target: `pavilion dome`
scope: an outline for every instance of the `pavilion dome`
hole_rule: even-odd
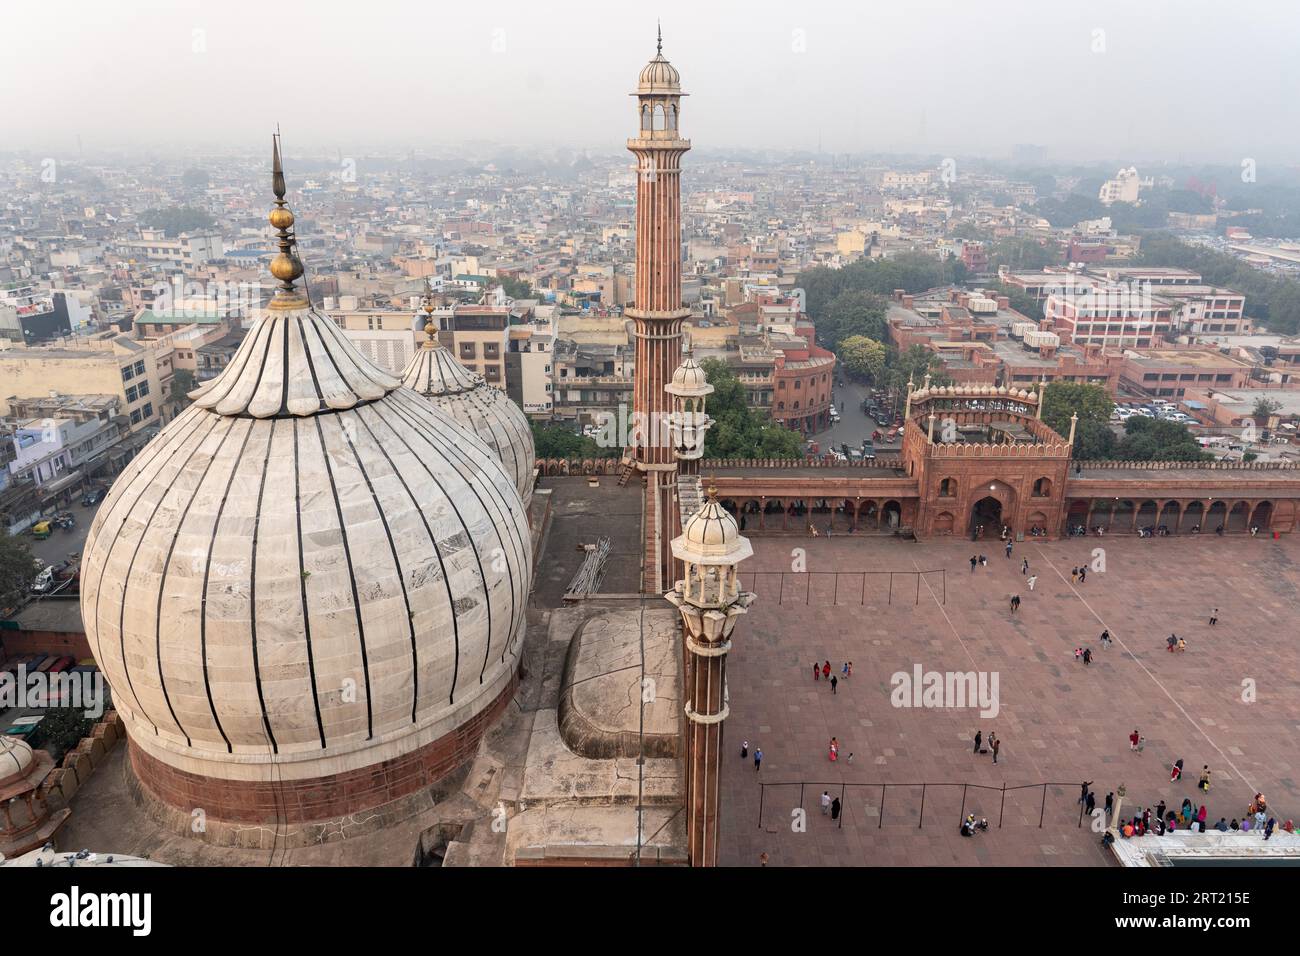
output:
[[[31,770],[34,763],[34,755],[31,745],[22,739],[10,736],[0,736],[0,783],[13,779],[26,776]]]
[[[675,558],[693,564],[735,564],[752,554],[752,548],[747,538],[741,535],[735,518],[720,505],[712,491],[700,508],[685,521],[681,534],[670,543]]]
[[[302,272],[290,230],[276,148],[277,205],[271,221],[281,233],[281,252],[271,266],[282,285],[223,373],[191,394],[194,403],[166,425],[117,478],[94,518],[83,552],[81,608],[87,640],[110,685],[133,746],[188,780],[214,777],[257,783],[310,780],[393,762],[442,738],[454,738],[512,688],[522,643],[531,565],[530,534],[516,483],[489,447],[365,358],[292,284]]]
[[[667,93],[680,93],[680,73],[660,52],[643,68],[639,76],[637,93],[642,94]]]
[[[504,393],[461,365],[451,352],[437,342],[431,316],[426,316],[426,341],[415,353],[402,374],[402,384],[420,394],[432,405],[478,437],[496,454],[513,482],[526,508],[531,502],[536,464],[536,452],[530,423],[522,408]]]
[[[688,354],[674,372],[671,381],[665,388],[669,393],[684,397],[699,397],[711,394],[715,388],[708,382],[707,375],[701,365],[692,356]]]

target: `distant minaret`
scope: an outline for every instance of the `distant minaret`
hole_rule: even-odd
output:
[[[681,324],[691,310],[682,308],[680,158],[691,146],[679,133],[681,91],[679,72],[662,56],[662,37],[660,32],[657,54],[640,73],[638,88],[639,135],[626,143],[637,160],[635,306],[625,313],[634,321],[635,349],[635,380],[633,410],[643,432],[634,438],[633,458],[642,471],[674,464],[674,453],[666,428],[673,404],[665,390],[681,360]]]

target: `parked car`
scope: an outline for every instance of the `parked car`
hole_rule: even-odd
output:
[[[81,505],[85,507],[90,507],[99,503],[105,495],[105,489],[97,486],[86,491],[81,498]]]

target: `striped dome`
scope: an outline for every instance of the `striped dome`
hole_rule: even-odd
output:
[[[251,330],[225,372],[193,394],[194,403],[164,428],[118,477],[96,516],[84,550],[81,605],[86,634],[134,745],[173,767],[193,774],[257,781],[313,778],[363,768],[422,747],[472,720],[511,684],[521,647],[532,558],[526,514],[516,486],[491,449],[360,355],[331,321],[289,295]]]
[[[498,457],[512,479],[526,508],[531,502],[536,464],[535,446],[528,418],[520,407],[504,393],[461,365],[449,350],[437,343],[429,325],[430,333],[424,345],[416,351],[403,373],[402,384],[418,393],[434,406],[484,441]]]

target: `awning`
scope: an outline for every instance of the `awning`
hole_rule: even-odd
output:
[[[84,476],[81,469],[77,469],[53,481],[39,487],[38,491],[43,499],[57,494],[81,482]]]

